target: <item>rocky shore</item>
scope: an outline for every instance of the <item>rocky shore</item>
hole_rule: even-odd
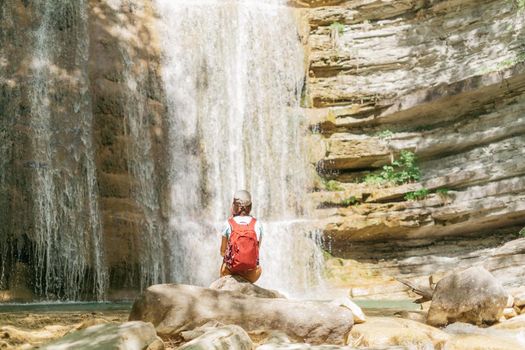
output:
[[[348,298],[331,301],[305,301],[288,299],[276,292],[263,289],[240,279],[226,276],[208,288],[185,285],[166,284],[151,286],[135,301],[130,312],[80,313],[41,315],[0,315],[5,326],[0,327],[0,349],[85,349],[160,350],[165,349],[240,350],[315,349],[319,350],[354,349],[407,349],[516,350],[525,348],[525,287],[508,292],[498,280],[482,267],[472,267],[465,270],[450,274],[433,285],[425,286],[411,286],[415,293],[423,296],[424,312],[400,312],[392,316],[366,316],[360,308]]]

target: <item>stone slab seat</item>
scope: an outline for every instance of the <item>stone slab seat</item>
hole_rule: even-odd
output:
[[[211,321],[217,321],[224,324],[236,324],[248,332],[272,330],[280,330],[295,340],[315,344],[343,344],[353,325],[353,314],[348,308],[317,301],[290,300],[278,298],[264,298],[245,295],[238,292],[222,290],[215,290],[189,285],[162,284],[150,286],[134,303],[128,320],[140,320],[152,323],[155,327],[158,335],[164,338],[179,338],[181,332],[193,329]]]

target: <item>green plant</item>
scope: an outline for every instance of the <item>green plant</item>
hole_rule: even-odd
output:
[[[405,200],[413,201],[415,200],[419,200],[423,199],[427,197],[429,193],[429,190],[425,188],[424,188],[411,192],[406,193],[404,197]]]
[[[518,234],[523,237],[525,237],[525,227],[523,227],[519,232]]]
[[[448,196],[448,194],[449,190],[445,188],[439,188],[441,189],[437,189],[436,192],[438,195],[447,196]]]
[[[364,181],[367,185],[378,185],[383,183],[386,181],[380,175],[374,174],[370,174],[365,176]]]
[[[383,170],[381,173],[381,177],[388,181],[392,182],[396,184],[401,184],[420,180],[420,172],[419,168],[416,163],[416,157],[414,153],[410,151],[401,151],[399,159],[392,162],[392,165],[387,165],[383,166]]]
[[[420,180],[420,170],[416,163],[417,160],[414,152],[404,150],[400,152],[399,159],[395,160],[389,165],[384,165],[381,172],[379,174],[373,174],[367,175],[364,179],[365,183],[370,184],[379,184],[387,182],[395,184],[401,184]]]
[[[521,10],[525,9],[525,0],[515,0],[517,6],[519,10]]]
[[[383,139],[388,138],[393,136],[394,134],[391,130],[385,129],[387,130],[383,130],[376,133],[375,136],[380,138]]]
[[[330,26],[331,31],[336,32],[340,34],[342,34],[344,32],[345,28],[343,24],[339,22],[335,21],[337,22],[333,22]]]
[[[343,189],[338,182],[334,180],[330,180],[328,181],[324,180],[323,183],[324,186],[326,190],[331,191],[339,191],[343,190]]]
[[[349,206],[357,204],[358,202],[357,198],[354,196],[352,196],[348,198],[341,201],[341,205],[342,204],[345,206]]]

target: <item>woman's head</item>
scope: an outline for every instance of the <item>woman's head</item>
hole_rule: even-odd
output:
[[[233,216],[245,216],[250,214],[252,206],[251,197],[250,193],[245,190],[240,190],[234,193],[233,200],[231,211]]]

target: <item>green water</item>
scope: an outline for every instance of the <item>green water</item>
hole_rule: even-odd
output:
[[[420,310],[420,305],[412,302],[412,300],[352,300],[363,309],[396,309],[408,311],[415,311]]]
[[[51,302],[49,303],[0,303],[0,313],[30,312],[35,313],[72,312],[93,312],[116,311],[131,311],[132,302]],[[383,310],[389,313],[393,311],[415,311],[419,310],[419,305],[413,303],[409,300],[355,300],[353,301],[366,311],[372,311],[374,314],[379,313]]]
[[[60,303],[55,302],[51,303],[0,303],[0,313],[10,313],[23,312],[42,313],[71,312],[93,312],[116,311],[127,311],[131,310],[132,302],[66,302]]]

